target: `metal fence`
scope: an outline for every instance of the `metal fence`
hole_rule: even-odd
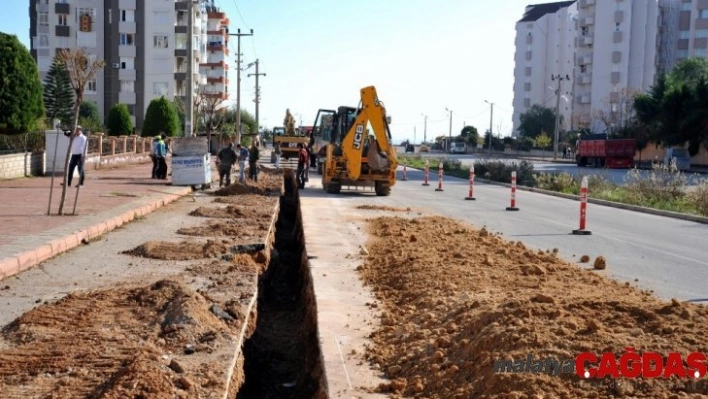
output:
[[[136,154],[149,153],[152,141],[152,138],[145,138],[137,136],[121,136],[115,137],[111,136],[107,136],[102,133],[97,133],[89,136],[89,155],[96,155],[107,156],[125,154]]]
[[[28,132],[28,133],[13,135],[0,135],[0,154],[8,154],[30,152],[40,152],[45,150],[45,136],[44,132]]]

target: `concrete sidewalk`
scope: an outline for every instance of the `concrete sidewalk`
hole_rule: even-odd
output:
[[[57,216],[61,192],[61,176],[55,178],[52,198],[51,217],[47,215],[50,191],[51,177],[39,177],[0,181],[0,276],[0,280],[20,272],[129,222],[192,192],[191,187],[172,187],[169,180],[150,179],[152,164],[141,164],[118,168],[86,172],[85,184],[80,191],[75,215],[71,215],[73,210],[76,187],[68,188],[64,209],[65,216]],[[74,178],[73,184],[78,183],[78,178]]]

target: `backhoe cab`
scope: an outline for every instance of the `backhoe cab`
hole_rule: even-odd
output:
[[[378,98],[375,88],[371,86],[361,89],[361,102],[358,108],[343,106],[334,111],[322,109],[318,111],[314,129],[310,142],[318,155],[318,163],[321,167],[323,189],[330,193],[339,193],[343,186],[366,187],[373,187],[378,196],[390,196],[391,188],[395,183],[398,163],[395,150],[391,143],[391,134],[389,128],[390,119],[386,115],[385,108]]]

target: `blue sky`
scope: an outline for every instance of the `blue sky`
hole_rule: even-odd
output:
[[[254,1],[216,0],[216,4],[229,14],[232,32],[254,30],[254,36],[241,38],[244,67],[259,58],[261,90],[260,124],[269,127],[282,125],[286,107],[305,125],[311,125],[319,108],[333,109],[341,105],[358,105],[360,88],[374,84],[392,120],[391,129],[395,142],[408,139],[423,141],[424,114],[428,114],[427,139],[449,134],[449,114],[445,108],[452,109],[452,135],[459,133],[464,123],[473,125],[482,132],[489,128],[490,107],[484,100],[495,103],[493,132],[510,135],[512,127],[512,113],[515,23],[522,16],[528,1],[516,0],[359,0],[355,1],[327,0],[260,0]],[[6,1],[4,12],[0,14],[0,31],[17,35],[29,47],[29,26],[28,1]],[[241,74],[241,107],[255,113],[255,78],[245,76],[256,71],[252,68]],[[236,72],[231,68],[229,92],[234,103],[236,98]],[[232,37],[231,54],[235,59],[237,41]]]

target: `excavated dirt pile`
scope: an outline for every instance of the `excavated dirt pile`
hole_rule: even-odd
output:
[[[235,182],[216,191],[214,195],[221,196],[226,196],[246,194],[255,194],[271,196],[278,196],[282,194],[283,176],[282,171],[262,168],[258,176],[258,183],[248,179],[242,183],[238,182],[238,174],[232,174],[232,178]]]
[[[55,303],[39,307],[21,316],[3,330],[4,339],[14,346],[0,352],[0,396],[4,398],[142,398],[209,397],[223,390],[224,371],[208,363],[202,363],[191,358],[177,355],[212,351],[227,344],[228,336],[236,335],[241,324],[238,314],[228,315],[227,310],[215,311],[215,305],[228,309],[227,304],[214,304],[213,300],[198,293],[178,279],[166,279],[146,287],[123,288],[72,294]]]
[[[646,292],[601,276],[605,272],[585,269],[557,258],[554,251],[538,252],[529,249],[519,242],[509,242],[484,230],[477,230],[441,216],[410,219],[386,217],[370,220],[369,254],[360,268],[362,279],[374,290],[379,302],[370,306],[382,308],[381,328],[371,335],[375,345],[367,349],[366,358],[382,369],[392,382],[378,388],[394,397],[439,398],[538,398],[622,397],[657,398],[701,397],[708,385],[685,379],[582,380],[573,373],[566,373],[494,372],[494,362],[501,360],[526,360],[529,355],[539,362],[551,357],[562,362],[590,351],[599,357],[606,352],[613,352],[618,361],[628,347],[640,352],[657,352],[665,357],[672,352],[680,352],[684,358],[691,352],[708,352],[704,333],[708,320],[708,310],[699,304],[661,301]]]
[[[217,241],[208,239],[206,243],[190,242],[186,241],[180,242],[174,242],[150,241],[142,244],[135,248],[124,253],[130,255],[147,258],[167,260],[192,260],[218,257],[229,252],[229,245],[230,241],[226,240]]]

